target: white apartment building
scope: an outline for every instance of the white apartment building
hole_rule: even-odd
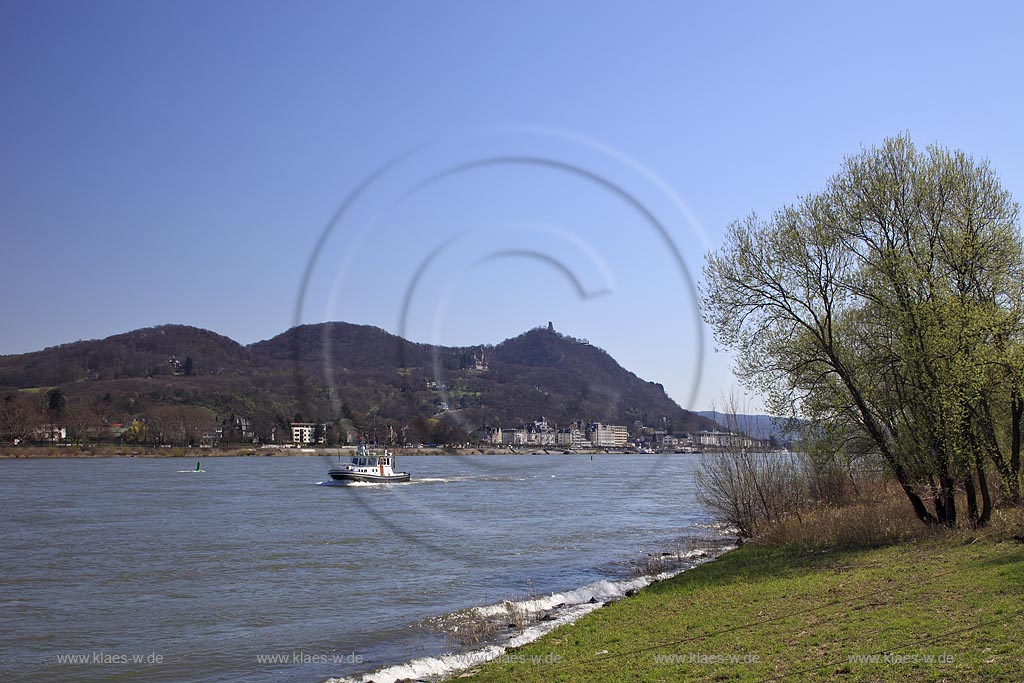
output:
[[[627,427],[623,425],[605,425],[601,423],[592,423],[588,426],[589,438],[594,447],[611,448],[624,448],[628,442],[629,436]]]
[[[317,423],[291,423],[292,438],[292,442],[296,444],[312,444],[316,435],[317,427]],[[321,424],[319,437],[316,442],[320,444],[326,443],[326,438],[327,424]]]

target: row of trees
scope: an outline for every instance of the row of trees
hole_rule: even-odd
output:
[[[83,399],[69,399],[60,387],[56,387],[42,394],[21,392],[6,395],[0,402],[0,435],[5,440],[13,442],[60,442],[81,444],[102,440],[117,440],[122,442],[184,445],[197,444],[220,425],[217,414],[208,408],[188,405],[173,406],[165,405],[152,406],[138,415],[122,415],[106,401],[91,402]]]
[[[925,523],[952,526],[963,520],[980,527],[990,519],[996,486],[1008,502],[1021,501],[1021,423],[1024,412],[1024,257],[1017,205],[986,162],[936,146],[920,152],[905,135],[850,157],[822,191],[779,210],[766,220],[753,215],[730,226],[723,248],[707,256],[703,297],[706,319],[720,342],[737,352],[737,374],[750,386],[766,395],[775,414],[810,418],[807,437],[850,458],[879,458],[898,482],[917,515]]]
[[[286,442],[291,439],[290,421],[304,422],[302,414],[287,417],[280,413],[258,410],[240,420],[234,415],[224,417],[208,407],[186,404],[174,405],[164,404],[150,405],[139,411],[125,412],[109,399],[90,400],[84,397],[67,397],[60,387],[44,392],[13,392],[0,399],[0,442],[60,442],[80,444],[97,441],[112,441],[140,444],[196,445],[215,437],[222,443],[241,443],[255,440],[262,443]],[[361,438],[392,444],[415,443],[463,443],[469,440],[469,434],[451,419],[417,417],[405,422],[395,419],[380,419],[356,413],[345,403],[339,420],[312,419],[322,430],[314,436],[330,445],[343,444]]]

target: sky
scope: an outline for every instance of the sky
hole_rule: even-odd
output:
[[[39,2],[0,0],[0,355],[167,323],[203,326],[246,344],[271,337],[295,324],[334,320],[375,325],[415,340],[460,345],[495,343],[551,320],[557,330],[600,346],[643,379],[660,382],[684,408],[709,408],[737,389],[728,349],[717,348],[697,306],[704,253],[719,246],[726,226],[752,212],[766,214],[820,188],[846,156],[905,131],[920,145],[937,143],[988,159],[1016,198],[1024,197],[1022,6],[1012,3],[904,3],[490,2]],[[756,412],[762,398],[748,394],[744,403]]]

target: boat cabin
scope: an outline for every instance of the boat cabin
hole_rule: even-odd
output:
[[[351,464],[358,467],[367,467],[388,466],[392,465],[390,454],[384,454],[380,455],[360,456],[352,457]]]

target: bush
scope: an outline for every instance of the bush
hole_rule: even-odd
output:
[[[803,485],[797,459],[794,455],[744,451],[736,449],[723,452],[702,454],[696,476],[699,500],[721,520],[736,528],[741,537],[753,537],[765,526],[791,513],[796,513],[804,499]]]

